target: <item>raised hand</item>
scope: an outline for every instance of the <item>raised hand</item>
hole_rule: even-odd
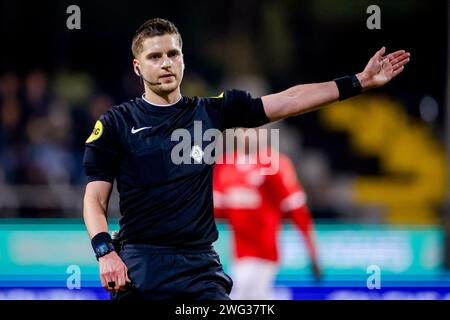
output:
[[[387,83],[403,71],[405,66],[410,60],[410,53],[402,49],[384,56],[386,50],[383,46],[379,51],[377,51],[367,64],[363,72],[359,73],[356,75],[361,83],[363,90],[379,87]]]

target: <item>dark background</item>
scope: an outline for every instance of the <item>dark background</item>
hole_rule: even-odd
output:
[[[0,1],[0,79],[14,88],[10,90],[17,101],[15,109],[19,115],[11,130],[3,123],[0,138],[1,184],[19,199],[12,204],[9,196],[0,207],[5,216],[80,216],[80,201],[85,181],[81,164],[84,142],[99,114],[113,104],[122,102],[142,93],[142,87],[132,70],[131,38],[138,26],[149,18],[160,17],[174,21],[183,37],[186,68],[183,93],[187,95],[217,95],[242,75],[255,75],[264,81],[266,93],[278,91],[299,83],[327,81],[339,76],[361,71],[370,57],[382,46],[386,46],[388,52],[403,49],[411,52],[411,61],[403,74],[386,86],[373,91],[373,95],[386,95],[400,102],[410,116],[428,127],[437,143],[444,145],[446,141],[446,89],[448,73],[448,1],[335,1],[329,0],[287,1],[137,1]],[[321,122],[318,111],[285,121],[289,128],[301,136],[299,143],[304,150],[318,150],[327,160],[332,174],[360,175],[382,175],[378,159],[352,151],[347,134],[329,131]],[[55,196],[49,196],[45,205],[33,204],[34,200],[47,198],[36,195],[28,186],[48,187],[63,185],[71,187],[66,205],[56,204]],[[46,79],[38,110],[27,101],[27,92],[34,82],[25,80],[36,70]],[[425,95],[432,96],[437,104],[437,116],[428,121],[422,120],[419,105]],[[368,30],[366,8],[373,3],[381,7],[381,30]],[[73,3],[81,8],[81,30],[68,30],[66,8]],[[334,208],[323,209],[305,181],[306,190],[312,192],[311,205],[317,218],[336,218],[340,216]],[[47,127],[63,136],[56,142],[42,133],[43,139],[34,139]],[[49,169],[60,168],[67,173],[48,175]],[[435,208],[439,215],[445,206],[444,198]],[[48,119],[68,124],[53,128]],[[4,93],[2,99],[3,111],[9,98]],[[9,111],[5,111],[0,118],[6,119]]]

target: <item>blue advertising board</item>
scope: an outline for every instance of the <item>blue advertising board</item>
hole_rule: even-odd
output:
[[[419,298],[446,299],[450,297],[450,275],[443,270],[443,232],[438,226],[406,226],[318,224],[316,234],[319,258],[323,273],[323,279],[319,282],[314,281],[310,271],[310,262],[300,233],[291,225],[284,225],[279,235],[280,247],[280,267],[274,287],[274,298],[281,299],[390,299],[394,298],[407,299]],[[85,227],[81,220],[56,220],[0,220],[0,299],[107,299],[109,294],[100,287],[98,264],[93,254]],[[232,233],[227,224],[219,224],[219,240],[213,245],[220,255],[225,271],[230,272],[233,252]],[[381,284],[379,288],[369,288],[367,282],[374,269],[380,274]],[[110,224],[110,230],[119,229],[116,221]],[[74,284],[74,276],[79,277],[79,282]]]

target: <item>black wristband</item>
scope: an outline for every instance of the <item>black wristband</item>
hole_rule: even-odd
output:
[[[352,75],[348,76],[345,76],[340,78],[334,79],[338,88],[339,92],[339,101],[341,101],[354,96],[358,95],[362,93],[362,88],[360,83],[356,75]]]
[[[103,256],[112,251],[115,251],[112,241],[111,235],[107,232],[102,232],[97,234],[92,238],[91,243],[93,249],[95,253],[97,259],[102,256]]]
[[[94,250],[95,251],[98,246],[102,243],[112,243],[112,239],[110,234],[107,232],[100,232],[93,237],[91,241],[92,247]]]

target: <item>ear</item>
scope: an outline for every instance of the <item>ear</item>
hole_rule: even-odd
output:
[[[139,61],[137,59],[133,59],[133,68],[136,75],[140,77],[141,76],[140,65]]]

